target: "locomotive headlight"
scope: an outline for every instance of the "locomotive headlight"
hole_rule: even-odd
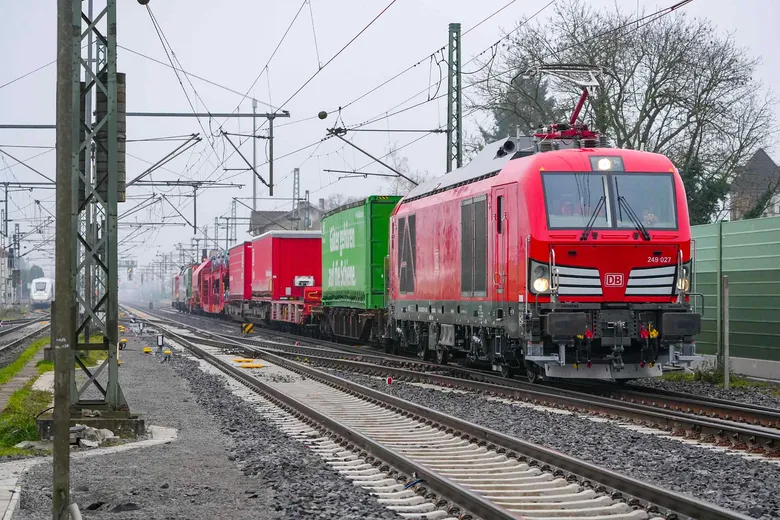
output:
[[[549,268],[547,264],[543,264],[532,260],[529,267],[529,282],[531,292],[536,294],[548,292],[550,288]]]
[[[536,278],[533,283],[533,287],[535,292],[539,293],[546,292],[549,288],[549,280],[546,278]]]
[[[684,264],[683,263],[682,268],[677,280],[676,286],[679,291],[686,293],[690,291],[691,284],[692,270],[691,268],[692,266],[691,262],[688,262]]]
[[[610,159],[606,158],[602,158],[598,160],[597,165],[598,170],[611,170],[612,166],[612,163]]]

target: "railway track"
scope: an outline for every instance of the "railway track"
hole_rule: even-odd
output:
[[[504,378],[485,372],[448,365],[444,366],[408,358],[334,348],[332,344],[322,347],[312,347],[251,338],[243,338],[207,331],[188,325],[177,323],[179,327],[196,332],[200,337],[184,337],[217,347],[249,345],[288,358],[301,359],[319,366],[396,379],[400,381],[418,382],[482,393],[493,396],[580,413],[588,413],[616,420],[627,421],[638,427],[651,427],[678,438],[704,445],[733,450],[753,456],[776,459],[780,456],[780,414],[775,410],[729,402],[717,403],[712,400],[682,399],[676,398],[667,402],[660,397],[639,396],[632,399],[620,394],[624,387],[609,389],[612,395],[604,396],[581,390],[572,390],[569,386],[561,387],[534,384],[518,380]]]
[[[48,324],[36,327],[36,325],[49,320],[48,316],[41,318],[37,318],[26,320],[19,320],[15,326],[5,327],[0,329],[0,344],[0,353],[11,350],[21,345],[50,328],[50,324]],[[6,342],[4,338],[21,332],[28,327],[34,327],[31,331],[18,337]]]
[[[409,518],[551,519],[632,520],[659,518],[744,519],[748,517],[610,471],[565,455],[373,390],[260,348],[223,341],[221,347],[211,346],[212,338],[184,337],[178,324],[165,324],[154,318],[151,323],[163,330],[169,338],[248,387],[269,397],[273,403],[287,411],[275,413],[274,418],[288,431],[311,446],[342,474],[372,491],[389,508]],[[232,350],[264,360],[262,371],[237,367]]]

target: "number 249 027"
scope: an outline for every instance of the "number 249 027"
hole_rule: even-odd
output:
[[[672,259],[671,257],[657,256],[649,256],[647,262],[650,263],[656,264],[663,263],[671,263]]]

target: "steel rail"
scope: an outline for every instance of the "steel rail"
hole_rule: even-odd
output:
[[[7,350],[12,349],[16,347],[35,336],[45,331],[51,327],[51,324],[48,324],[22,337],[12,341],[7,344],[0,347],[0,352],[3,352]]]
[[[249,349],[238,341],[225,339],[232,346],[258,355],[278,365],[306,376],[349,391],[357,396],[390,406],[417,417],[422,417],[444,429],[457,430],[476,442],[504,447],[512,453],[518,453],[586,479],[591,479],[605,486],[636,497],[663,508],[689,517],[710,520],[749,520],[745,515],[628,477],[547,448],[512,437],[393,396],[340,378],[336,376],[259,349]]]
[[[326,347],[284,346],[279,343],[247,338],[238,338],[225,334],[206,331],[190,325],[178,323],[182,327],[215,339],[211,342],[215,346],[223,346],[225,341],[239,341],[255,345],[259,348],[270,349],[281,355],[303,355],[318,362],[339,365],[346,369],[368,372],[381,369],[384,375],[391,375],[396,378],[405,378],[469,390],[487,392],[511,398],[546,404],[563,409],[587,411],[601,415],[620,416],[641,424],[649,422],[660,427],[670,429],[673,435],[699,439],[704,442],[747,450],[754,453],[767,453],[771,456],[775,456],[780,448],[780,432],[767,426],[740,425],[751,421],[745,420],[741,422],[713,417],[703,417],[695,412],[669,409],[660,400],[652,404],[640,403],[595,395],[589,393],[509,379],[479,371],[446,365],[438,365],[406,358],[387,357],[377,354],[352,351],[330,350]],[[449,372],[451,376],[423,371],[427,368],[435,372]],[[740,409],[733,405],[729,408],[736,414],[740,414]],[[401,367],[390,365],[397,362]]]
[[[493,520],[517,520],[516,516],[504,508],[489,501],[445,477],[438,474],[351,428],[256,378],[221,360],[216,356],[204,350],[177,333],[167,330],[167,335],[193,352],[197,356],[205,360],[254,390],[269,396],[289,409],[294,409],[298,415],[311,419],[350,443],[378,457],[383,461],[409,476],[415,474],[426,481],[432,489],[452,503],[466,509],[471,513],[481,518]]]
[[[10,324],[17,326],[6,328],[0,329],[0,337],[8,335],[12,333],[23,329],[31,325],[39,323],[43,321],[46,321],[50,318],[46,317],[47,318],[37,318],[21,320],[16,320]],[[4,322],[4,324],[8,324],[8,322]]]
[[[598,395],[602,398],[648,406],[658,409],[669,409],[698,416],[706,416],[736,422],[762,426],[780,430],[780,412],[774,409],[745,403],[689,395],[657,389],[627,388],[614,385],[590,386],[577,381],[559,381],[554,384],[535,383],[504,377],[485,371],[451,365],[443,366],[409,357],[370,352],[354,347],[303,338],[303,342],[319,344],[368,359],[372,358],[383,365],[388,361],[395,361],[408,366],[430,367],[431,370],[447,370],[473,379],[532,390],[542,388],[564,395],[583,398],[587,396]],[[225,334],[219,334],[233,339],[263,345],[263,339],[243,338]],[[279,336],[295,338],[294,335],[284,333]],[[318,348],[315,344],[311,348]]]
[[[689,517],[710,520],[749,520],[747,516],[715,505],[643,482],[577,459],[554,450],[509,436],[491,429],[486,428],[358,384],[306,365],[258,349],[252,352],[280,366],[328,384],[351,392],[357,396],[390,406],[414,416],[424,418],[443,429],[451,429],[463,433],[476,442],[505,448],[511,452],[524,455],[578,476],[638,498],[652,504]],[[238,348],[246,348],[239,343],[231,341]]]
[[[725,412],[737,418],[731,420],[750,422],[780,429],[780,411],[769,407],[747,403],[737,402],[703,396],[699,396],[650,387],[642,388],[614,387],[610,388],[605,385],[590,385],[573,381],[565,383],[567,387],[583,393],[595,394],[616,399],[637,400],[650,401],[679,409],[691,409],[693,413],[706,414],[720,416]]]
[[[307,361],[357,372],[385,377],[389,375],[400,381],[424,382],[452,388],[464,389],[512,399],[547,404],[561,409],[584,411],[612,417],[622,417],[644,425],[649,422],[672,431],[672,435],[690,438],[700,437],[702,442],[709,442],[721,445],[731,444],[757,447],[755,451],[769,448],[770,453],[780,447],[780,432],[717,419],[705,418],[672,410],[660,410],[655,407],[583,394],[577,397],[548,392],[546,388],[523,389],[512,386],[483,381],[470,380],[438,373],[423,372],[389,365],[379,365],[358,360],[345,359],[339,355],[321,356],[322,352],[313,353],[297,346],[294,350],[283,350],[275,346],[257,347],[278,356],[305,356]],[[224,341],[190,338],[219,348],[224,346]],[[240,346],[241,351],[256,352],[244,346]]]

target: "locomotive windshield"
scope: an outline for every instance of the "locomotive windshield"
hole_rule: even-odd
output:
[[[550,228],[584,228],[593,219],[592,227],[599,228],[611,227],[611,221],[607,204],[599,204],[602,198],[608,201],[606,197],[608,184],[606,175],[588,172],[586,173],[543,173],[544,190],[548,215],[548,224]]]
[[[632,229],[638,225],[631,218],[632,212],[646,229],[676,229],[677,225],[674,181],[671,174],[663,173],[638,174],[634,173],[562,173],[544,172],[542,176],[549,229],[600,229],[609,228]]]
[[[613,175],[614,195],[616,200],[623,199],[624,204],[616,204],[616,228],[633,228],[634,224],[624,210],[626,203],[635,213],[645,227],[652,229],[676,229],[676,216],[673,179],[671,174],[623,174],[621,175]]]
[[[46,288],[46,282],[36,282],[35,285],[35,290],[38,291],[44,291]]]

